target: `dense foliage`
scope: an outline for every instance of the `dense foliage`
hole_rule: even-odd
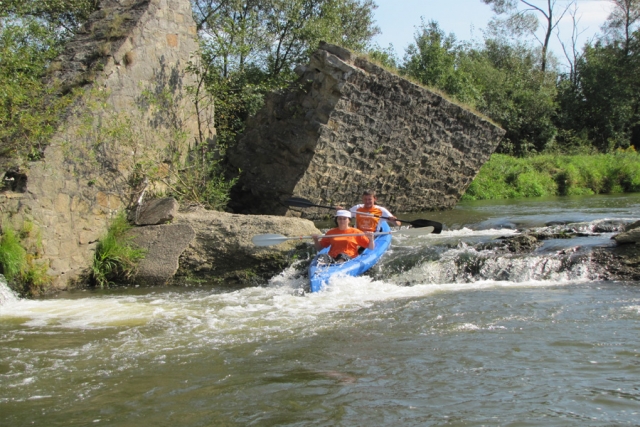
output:
[[[51,61],[58,56],[64,44],[97,5],[98,0],[54,0],[50,1],[32,0],[1,0],[0,5],[0,164],[8,164],[7,160],[36,159],[40,157],[41,150],[54,130],[60,113],[71,100],[72,93],[65,97],[56,96],[56,87],[45,84],[45,77]]]
[[[42,251],[40,237],[34,228],[33,223],[25,222],[19,231],[16,231],[6,222],[0,231],[0,274],[4,275],[12,289],[22,296],[34,296],[44,293],[52,278],[47,275],[48,265],[38,258]]]
[[[640,141],[640,30],[640,0],[612,0],[615,7],[600,38],[595,43],[585,45],[582,51],[576,54],[568,72],[561,72],[557,58],[547,51],[549,29],[555,28],[557,21],[568,9],[553,11],[554,2],[548,3],[548,9],[532,8],[517,10],[518,4],[533,4],[519,0],[481,0],[492,5],[497,14],[508,14],[508,20],[494,20],[482,43],[473,45],[457,42],[454,35],[445,35],[436,22],[423,23],[415,36],[415,42],[408,47],[400,72],[426,85],[442,90],[487,116],[506,130],[506,136],[497,152],[521,156],[552,151],[568,153],[609,152],[618,148],[637,147]],[[538,47],[523,36],[537,29],[536,13],[544,18],[544,34]]]
[[[609,193],[640,192],[640,154],[632,150],[620,150],[607,154],[585,155],[560,155],[546,154],[523,158],[518,158],[506,155],[494,154],[482,168],[464,195],[462,200],[474,200],[573,195],[588,195]]]

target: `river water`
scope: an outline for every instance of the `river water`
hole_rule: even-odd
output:
[[[640,282],[603,282],[589,255],[592,247],[609,245],[616,229],[640,218],[640,194],[631,195],[462,203],[453,211],[409,216],[442,221],[447,227],[441,235],[394,237],[392,250],[370,274],[357,278],[337,278],[322,293],[299,295],[306,285],[303,261],[262,286],[226,292],[210,288],[122,289],[106,291],[77,291],[37,300],[19,300],[0,282],[0,426],[144,426],[584,426],[640,425]],[[545,245],[527,256],[496,252],[481,245],[501,236],[515,235],[523,227],[569,227],[582,233],[580,238],[545,241]]]

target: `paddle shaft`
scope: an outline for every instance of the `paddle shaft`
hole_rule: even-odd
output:
[[[325,238],[329,238],[349,236],[363,236],[367,234],[365,233],[355,233],[351,234],[349,233],[345,233],[347,234],[318,235],[317,237],[320,239]],[[294,240],[311,239],[314,237],[312,236],[300,236],[298,237],[287,237],[287,240]],[[373,232],[372,234],[375,236],[389,234],[393,233],[393,231],[388,231],[390,232]]]
[[[313,236],[298,236],[290,237],[277,234],[269,234],[265,235],[257,235],[253,237],[252,242],[257,246],[269,246],[279,244],[289,240],[296,240],[313,239]],[[386,232],[376,232],[372,233],[374,236],[397,233],[401,234],[418,235],[427,234],[433,232],[433,227],[425,227],[425,228],[394,230]],[[348,236],[363,236],[367,234],[363,233],[348,233],[344,234],[323,235],[318,235],[318,239],[326,238],[330,238]]]
[[[429,220],[421,219],[414,220],[412,221],[395,218],[395,221],[398,221],[402,223],[408,223],[417,228],[424,227],[433,226],[435,235],[441,233],[442,229],[442,224],[438,222]],[[293,197],[284,201],[288,206],[301,207],[303,208],[308,207],[315,207],[331,209],[335,209],[337,207],[315,204],[305,198]],[[356,212],[356,215],[364,215],[393,221],[394,219],[369,213],[360,212]]]

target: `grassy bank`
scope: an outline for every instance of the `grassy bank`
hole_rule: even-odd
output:
[[[131,237],[127,234],[132,227],[127,220],[123,210],[112,220],[106,236],[100,239],[97,246],[91,270],[91,278],[93,283],[101,288],[107,288],[111,286],[115,280],[121,280],[125,281],[131,278],[135,272],[139,261],[144,258],[146,251],[137,247],[131,243]]]
[[[474,200],[497,199],[566,195],[584,195],[631,192],[640,192],[640,154],[632,150],[628,150],[607,154],[585,155],[555,155],[547,154],[523,158],[517,158],[505,155],[494,154],[482,168],[463,196],[461,200]]]
[[[25,221],[20,229],[16,231],[7,221],[0,221],[0,273],[4,275],[8,282],[10,287],[21,296],[35,296],[43,294],[47,290],[52,278],[47,275],[48,264],[41,259],[42,247],[41,237],[35,229],[33,223]]]

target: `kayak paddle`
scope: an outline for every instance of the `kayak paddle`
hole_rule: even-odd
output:
[[[440,234],[444,224],[435,221],[424,219],[419,219],[411,221],[403,220],[396,218],[397,221],[410,224],[415,228],[434,227],[433,234]],[[298,197],[293,197],[284,201],[285,204],[289,206],[305,208],[310,207],[315,207],[331,209],[337,209],[332,206],[317,205],[306,199]],[[356,213],[362,215],[368,215],[383,219],[389,219],[391,218],[365,213]]]
[[[289,237],[279,234],[263,234],[254,236],[252,239],[253,244],[257,246],[269,246],[283,243],[289,240],[295,240],[312,239],[314,236],[303,236]],[[400,234],[414,236],[425,235],[433,232],[434,228],[431,226],[427,227],[394,230],[386,232],[373,232],[374,236],[394,233],[395,234]],[[320,238],[331,238],[345,236],[362,236],[366,233],[357,233],[355,234],[344,234],[322,235],[317,236]]]

